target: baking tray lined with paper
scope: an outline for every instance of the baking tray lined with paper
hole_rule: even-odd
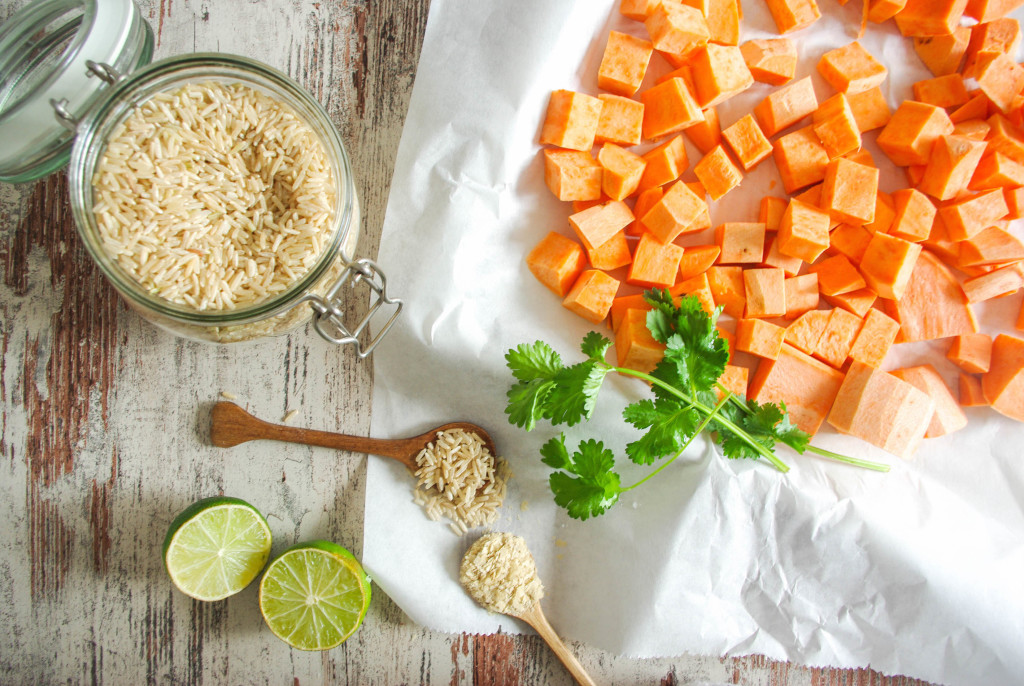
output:
[[[513,471],[503,516],[493,528],[526,537],[551,595],[546,614],[563,635],[621,654],[645,657],[698,653],[739,655],[757,653],[810,665],[861,666],[948,683],[1011,683],[1024,668],[1024,594],[1018,582],[1024,572],[1024,464],[1019,457],[1023,426],[984,408],[968,409],[968,428],[925,443],[905,462],[825,427],[813,440],[825,449],[891,464],[891,472],[880,474],[780,449],[792,471],[781,475],[764,462],[724,460],[708,441],[699,440],[669,470],[627,495],[606,515],[583,522],[572,520],[553,503],[538,448],[560,430],[545,424],[528,434],[507,423],[505,394],[512,380],[503,359],[508,348],[541,339],[575,362],[581,337],[594,327],[566,310],[526,269],[524,256],[550,230],[570,235],[567,208],[545,187],[538,135],[551,91],[562,88],[597,94],[596,73],[609,29],[642,35],[643,27],[618,15],[616,2],[548,3],[530,0],[509,7],[434,0],[393,181],[379,256],[398,275],[394,287],[410,294],[405,317],[375,354],[373,428],[413,431],[454,415],[480,424],[489,430]],[[473,536],[461,539],[424,517],[411,498],[406,476],[387,464],[368,465],[364,558],[375,579],[414,621],[445,632],[523,631],[522,625],[480,610],[458,587],[458,562]],[[594,436],[615,449],[625,483],[648,473],[628,462],[622,448],[638,434],[621,421],[622,407],[648,392],[641,382],[611,375],[601,393],[593,420],[567,431],[569,442]],[[833,92],[814,70],[822,53],[857,39],[861,8],[822,1],[823,18],[794,36],[801,56],[796,78],[811,75],[819,95]],[[910,83],[931,76],[891,22],[870,26],[860,43],[890,69],[882,88],[891,107],[910,96]],[[711,206],[712,224],[755,220],[762,195],[783,195],[774,166],[766,162],[744,177],[741,186]],[[1021,299],[1013,296],[976,308],[986,332],[1009,331]],[[718,107],[723,128],[743,116],[772,89],[759,83]],[[894,348],[886,369],[943,359],[944,342]],[[776,35],[773,22],[761,2],[745,3],[742,40]],[[868,144],[881,170],[880,189],[906,187],[902,173]],[[645,85],[671,69],[653,60]],[[689,146],[691,163],[701,156]]]

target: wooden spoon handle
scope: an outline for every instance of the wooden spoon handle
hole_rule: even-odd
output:
[[[582,686],[596,686],[592,679],[575,656],[568,649],[547,621],[538,602],[533,608],[518,617],[533,627],[544,640],[577,682]]]

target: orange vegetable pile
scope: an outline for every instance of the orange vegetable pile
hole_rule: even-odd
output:
[[[968,423],[961,406],[985,406],[1024,422],[1024,338],[980,333],[972,304],[1018,293],[1024,283],[1024,246],[1011,222],[1024,217],[1024,68],[1013,59],[1021,41],[1019,22],[1006,16],[1024,0],[864,0],[864,22],[894,22],[935,77],[915,83],[910,96],[892,111],[881,90],[888,69],[856,41],[825,52],[816,67],[833,92],[821,101],[810,77],[794,80],[798,59],[796,43],[785,37],[740,42],[740,0],[621,0],[620,14],[637,21],[635,35],[611,30],[598,72],[599,95],[562,90],[553,91],[540,133],[545,183],[558,199],[574,204],[567,231],[547,234],[526,257],[530,270],[569,310],[594,323],[611,323],[619,366],[648,372],[659,361],[663,347],[647,332],[641,288],[667,288],[673,296],[694,295],[710,313],[716,306],[736,321],[735,329],[718,328],[733,350],[749,354],[756,364],[730,365],[721,383],[759,402],[785,402],[795,425],[814,435],[825,422],[897,455],[909,458],[923,438],[944,435]],[[763,197],[756,221],[712,225],[709,204],[737,192],[744,175],[771,157],[789,197]],[[929,363],[890,372],[880,370],[894,343],[948,340],[948,359],[961,368],[956,395]],[[765,0],[781,35],[806,28],[821,16],[815,0]],[[720,122],[715,107],[758,81],[777,88],[736,122]],[[870,135],[889,160],[906,171],[906,186],[887,192],[879,188],[880,173],[862,142]],[[664,59],[674,69],[641,91],[651,59]],[[683,136],[704,155],[691,165]],[[1012,326],[1024,331],[1024,307]],[[964,15],[978,23],[961,27]]]

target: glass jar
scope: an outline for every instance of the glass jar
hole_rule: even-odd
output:
[[[19,182],[40,178],[62,167],[71,156],[68,171],[71,207],[83,244],[109,281],[131,307],[146,319],[176,335],[196,340],[221,343],[245,341],[286,333],[313,320],[316,329],[327,341],[354,345],[360,357],[368,355],[395,321],[403,304],[387,294],[386,277],[372,261],[353,258],[360,233],[360,214],[349,159],[336,128],[318,102],[284,74],[249,58],[224,54],[194,54],[169,58],[147,65],[152,53],[152,32],[130,0],[46,0],[20,10],[0,31],[0,181]],[[112,136],[137,107],[159,94],[173,92],[190,83],[248,87],[286,106],[316,134],[332,170],[333,208],[324,246],[316,260],[285,289],[263,300],[233,309],[200,309],[168,300],[148,290],[106,250],[94,210],[94,178]],[[358,285],[373,297],[368,312],[352,326],[345,322],[344,306]],[[383,321],[368,342],[360,340],[373,318]]]

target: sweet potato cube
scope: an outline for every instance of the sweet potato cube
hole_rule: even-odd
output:
[[[859,150],[861,146],[861,132],[846,94],[840,93],[823,102],[813,114],[813,130],[825,148],[830,158],[835,158]]]
[[[945,111],[932,105],[908,100],[900,104],[888,123],[879,134],[876,142],[894,164],[901,166],[914,165],[922,165],[928,163],[932,147],[940,136],[951,134],[954,127]]]
[[[691,295],[697,299],[701,306],[709,315],[713,313],[715,308],[714,296],[710,288],[710,283],[705,272],[696,276],[677,283],[670,291],[674,297],[678,295]]]
[[[912,88],[914,96],[912,100],[945,108],[958,107],[968,102],[969,98],[963,77],[958,73],[950,74],[915,82]]]
[[[781,269],[788,276],[794,276],[800,272],[804,265],[804,261],[800,258],[782,254],[779,250],[779,245],[777,231],[768,238],[763,262],[764,266],[775,267]]]
[[[744,316],[748,318],[762,318],[781,317],[786,313],[785,282],[785,274],[782,269],[770,267],[747,269],[743,271],[744,289],[746,301]]]
[[[846,95],[858,127],[861,133],[881,128],[887,125],[891,119],[892,113],[880,88],[876,87],[858,93]]]
[[[977,141],[985,141],[992,127],[985,121],[979,118],[979,119],[958,122],[954,122],[954,135],[960,136]],[[951,115],[951,122],[953,120]]]
[[[746,301],[743,268],[739,266],[725,266],[717,265],[710,268],[706,273],[708,281],[716,306],[721,306],[726,314],[738,319],[743,316]]]
[[[798,59],[797,49],[794,42],[787,38],[776,38],[774,39],[757,39],[744,42],[740,47],[744,59],[755,81],[777,86],[785,84],[794,77]]]
[[[531,272],[541,283],[560,297],[565,297],[585,267],[586,259],[583,249],[578,243],[556,232],[549,232],[531,251],[525,260]]]
[[[879,170],[842,158],[837,158],[828,163],[822,187],[820,207],[836,219],[848,223],[858,223],[865,224],[874,220],[879,177]]]
[[[931,148],[931,155],[924,169],[923,175],[917,184],[918,190],[940,200],[947,200],[957,197],[966,189],[986,148],[987,143],[953,135],[942,135]]]
[[[886,313],[899,322],[901,341],[914,342],[944,338],[978,331],[977,322],[957,279],[931,252],[924,250],[916,261],[911,278],[904,291],[902,298],[895,302],[887,304]]]
[[[959,373],[958,380],[959,404],[963,407],[982,407],[988,404],[984,397],[980,378],[976,376],[964,373]]]
[[[950,114],[950,120],[956,125],[971,120],[987,118],[989,104],[986,96],[978,91],[971,91],[967,102],[953,110]]]
[[[860,329],[849,352],[849,358],[873,367],[880,367],[897,336],[900,328],[899,323],[879,310],[870,308],[865,315]]]
[[[620,201],[612,201],[606,204],[594,206],[569,216],[569,223],[587,250],[592,250],[600,246],[628,225],[634,218],[632,212],[626,204]]]
[[[710,42],[722,45],[737,46],[739,41],[740,25],[742,14],[739,0],[708,0],[705,15],[707,19],[710,34],[709,38]]]
[[[946,354],[947,358],[967,373],[975,374],[986,373],[990,370],[992,347],[992,338],[988,334],[980,333],[958,335],[953,340]]]
[[[773,91],[754,108],[753,113],[765,135],[771,137],[814,112],[819,105],[810,76]]]
[[[852,313],[858,317],[863,318],[872,307],[877,300],[878,296],[872,289],[866,287],[832,295],[822,295],[825,302],[835,308],[840,308]]]
[[[1023,4],[1022,0],[968,0],[965,12],[966,15],[975,19],[981,23],[990,22],[1006,15]]]
[[[719,380],[719,384],[725,389],[738,396],[746,398],[749,370],[745,367],[727,364],[723,373]],[[717,390],[719,401],[723,394],[721,390]]]
[[[683,138],[679,135],[649,151],[642,156],[645,162],[645,169],[639,185],[638,190],[643,191],[675,181],[688,166],[688,159]],[[638,210],[637,216],[644,216]]]
[[[644,22],[655,48],[660,51],[671,54],[682,60],[686,60],[707,44],[710,34],[705,16],[697,9],[672,0],[668,0],[663,2],[648,15]]]
[[[541,130],[540,143],[578,151],[590,151],[594,143],[603,104],[599,98],[567,90],[555,90],[551,94],[544,122]]]
[[[1018,421],[1024,421],[1024,340],[1004,334],[999,334],[993,342],[990,371],[981,377],[981,384],[985,399],[992,408],[1005,415]]]
[[[938,211],[944,222],[950,238],[957,241],[969,239],[985,229],[992,226],[1007,214],[1008,210],[1003,193],[998,189],[994,189],[964,199],[949,205],[945,206]]]
[[[766,226],[766,231],[777,231],[788,202],[783,198],[772,196],[763,196],[759,206],[759,214],[758,221]]]
[[[873,234],[878,232],[889,233],[895,214],[894,203],[890,194],[880,190],[876,192],[875,203],[875,216],[873,220],[863,225],[868,232]]]
[[[1024,188],[1019,188],[1015,189],[1004,189],[1004,199],[1008,207],[1007,220],[1011,220],[1024,218]]]
[[[591,267],[605,271],[609,271],[629,265],[632,259],[625,231],[619,231],[601,245],[592,249],[587,249],[587,257]]]
[[[1015,293],[1024,285],[1024,275],[1017,263],[1009,266],[999,268],[992,271],[968,278],[961,285],[968,302],[975,303]]]
[[[633,99],[616,95],[602,94],[597,97],[602,101],[603,105],[595,138],[596,143],[610,142],[626,146],[638,145],[642,139],[642,128],[644,105]]]
[[[816,274],[821,293],[825,295],[837,295],[866,287],[865,280],[855,266],[842,254],[833,256],[813,265],[809,269],[809,273]]]
[[[986,190],[996,188],[1016,188],[1024,186],[1024,165],[997,151],[986,148],[967,186],[971,190]]]
[[[631,195],[637,190],[647,163],[638,155],[613,143],[604,143],[598,154],[598,160],[603,168],[602,187],[604,194],[613,200],[622,200]]]
[[[907,459],[913,456],[929,425],[934,411],[934,402],[929,396],[912,385],[892,375],[855,360],[850,366],[835,399],[828,421],[836,429],[864,440],[899,457]]]
[[[701,275],[714,265],[721,251],[720,245],[699,245],[695,246],[685,246],[683,256],[680,262],[680,279],[686,280]]]
[[[872,234],[863,227],[847,224],[839,224],[831,233],[830,251],[844,256],[854,263],[860,262],[870,242]]]
[[[564,307],[593,323],[600,323],[606,318],[619,286],[619,281],[606,273],[595,269],[591,269],[582,272],[562,303]]]
[[[765,236],[765,228],[763,224],[757,223],[731,222],[720,225],[715,230],[715,240],[720,249],[718,261],[723,264],[734,264],[739,263],[756,264],[762,261]]]
[[[740,184],[743,177],[742,171],[731,161],[723,146],[719,145],[700,160],[694,167],[694,173],[705,188],[709,196],[714,200],[718,200],[728,192]]]
[[[912,242],[919,242],[927,239],[930,235],[936,214],[936,207],[929,198],[916,189],[901,189],[892,194],[895,214],[888,233]]]
[[[805,28],[820,18],[820,11],[815,0],[766,0],[770,12],[780,34],[784,34]]]
[[[987,121],[991,127],[988,138],[988,149],[1002,153],[1019,163],[1024,164],[1024,136],[1018,127],[1013,124],[1001,114],[995,113]]]
[[[603,169],[589,152],[557,149],[544,149],[543,153],[545,164],[544,178],[546,184],[559,200],[568,201],[587,201],[600,199]]]
[[[685,182],[693,193],[704,202],[697,215],[693,223],[686,229],[685,233],[697,232],[712,228],[709,208],[706,202],[707,192],[700,181],[693,181],[691,182]]]
[[[914,48],[924,64],[934,75],[941,76],[959,71],[961,64],[964,60],[971,32],[970,27],[957,27],[951,33],[917,37],[913,39]]]
[[[894,17],[900,11],[904,8],[907,0],[871,0],[868,4],[867,17],[868,21],[875,23],[882,23]]]
[[[956,265],[962,269],[968,269],[972,267],[985,267],[996,266],[1024,260],[1024,244],[1017,238],[1006,230],[993,226],[977,233],[969,239],[959,243],[959,258]]]
[[[810,273],[805,275],[793,276],[785,279],[784,288],[786,300],[786,310],[784,317],[788,319],[793,319],[809,311],[817,308],[819,303],[819,294],[817,278],[816,274]]]
[[[697,101],[701,108],[712,107],[751,87],[754,80],[744,60],[740,49],[736,46],[708,43],[696,53],[691,66]]]
[[[823,330],[812,353],[814,357],[825,362],[831,366],[838,369],[842,367],[846,360],[862,324],[861,318],[844,309],[836,308],[830,310]]]
[[[817,360],[789,345],[784,344],[776,360],[762,359],[748,385],[748,397],[760,403],[785,403],[792,422],[802,430],[812,435],[816,433],[832,407],[844,377],[843,373]]]
[[[777,359],[784,341],[785,329],[777,325],[761,319],[750,319],[746,318],[738,320],[736,328],[736,339],[735,344],[736,350],[753,354],[759,357],[770,359]]]
[[[967,0],[908,0],[903,10],[894,17],[900,32],[905,36],[938,36],[952,34],[958,26],[961,17],[967,5]]]
[[[640,98],[644,105],[643,138],[654,139],[679,131],[704,120],[704,116],[684,80],[677,77],[656,85],[642,92]]]
[[[618,366],[635,370],[646,373],[652,371],[662,359],[665,348],[663,344],[654,339],[646,325],[646,319],[647,309],[628,309],[625,313],[621,323],[616,330],[615,337],[615,344]]]
[[[784,190],[790,194],[824,179],[829,160],[828,154],[810,125],[778,138],[773,145],[773,157],[783,182]]]
[[[887,69],[861,46],[859,42],[855,41],[844,46],[828,51],[822,56],[817,65],[818,71],[833,88],[842,93],[856,93],[880,86],[887,76]]]
[[[663,243],[649,233],[644,233],[635,247],[633,259],[626,280],[629,284],[646,288],[668,288],[675,283],[683,248],[672,243]]]
[[[814,352],[827,324],[831,310],[819,310],[813,309],[800,315],[786,327],[785,342],[810,355]]]
[[[703,211],[707,210],[706,202],[696,194],[684,182],[675,182],[641,219],[646,229],[663,243],[669,243],[682,233],[691,230]]]
[[[793,198],[789,204],[783,216],[777,236],[779,244],[779,251],[783,254],[802,259],[811,264],[829,245],[829,215],[821,210]]]
[[[932,400],[935,407],[933,415],[924,435],[925,439],[942,436],[964,428],[967,423],[967,417],[945,383],[932,365],[925,364],[893,370],[892,375],[912,385],[929,396]]]
[[[1015,19],[1002,17],[987,22],[974,25],[971,29],[971,36],[966,50],[963,70],[965,75],[972,76],[974,68],[980,55],[988,53],[1001,53],[1016,57],[1021,41],[1021,34],[1019,22]]]
[[[899,301],[906,289],[916,262],[922,249],[920,244],[914,243],[887,234],[877,233],[872,236],[860,265],[860,270],[869,286],[881,297]]]
[[[661,4],[662,0],[621,0],[620,5],[620,13],[628,18],[632,19],[639,22],[643,22],[654,9]]]
[[[643,223],[641,218],[664,196],[664,189],[660,186],[656,186],[639,193],[636,199],[633,211],[635,219],[625,230],[626,234],[630,236],[639,237],[643,232],[647,230]]]
[[[720,124],[716,109],[712,106],[702,110],[704,120],[687,127],[684,132],[687,138],[705,155],[721,143],[721,133]]]
[[[615,94],[623,96],[632,96],[639,88],[644,79],[653,50],[652,42],[611,30],[598,72],[598,86]]]
[[[1003,53],[982,53],[978,58],[972,74],[977,81],[980,90],[987,96],[989,100],[1005,114],[1009,112],[1014,104],[1015,99],[1024,87],[1024,67],[1015,62],[1011,57]]]
[[[752,114],[748,114],[722,131],[722,136],[744,171],[748,172],[772,153],[772,145],[768,138],[764,135]]]

